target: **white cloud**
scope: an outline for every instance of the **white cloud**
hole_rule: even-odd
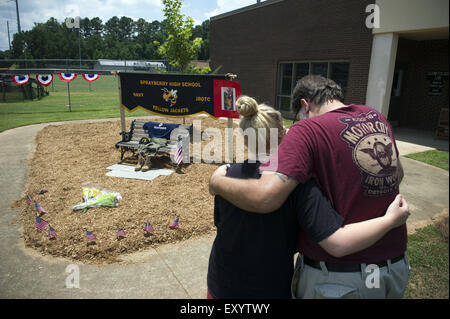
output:
[[[207,18],[231,11],[247,6],[255,4],[258,1],[254,0],[217,0],[216,3],[216,8],[211,11],[207,12],[203,15]]]
[[[32,28],[34,23],[45,22],[52,17],[56,18],[60,22],[64,21],[66,17],[72,17],[79,16],[82,18],[86,17],[91,18],[96,17],[100,17],[104,22],[113,16],[141,17],[150,20],[159,19],[163,16],[162,11],[163,6],[161,0],[67,0],[63,2],[59,0],[45,0],[45,2],[40,2],[33,0],[24,0],[19,2],[20,18],[23,31],[24,30]],[[0,18],[6,18],[6,14],[0,13]]]
[[[54,17],[60,22],[64,22],[67,17],[74,17],[79,16],[82,18],[88,17],[89,18],[99,17],[104,22],[115,16],[121,17],[126,16],[134,19],[143,18],[149,21],[160,20],[164,18],[162,10],[163,6],[161,0],[65,0],[64,2],[59,0],[47,0],[43,1],[27,0],[20,0],[19,4],[20,22],[22,31],[33,29],[34,23],[41,23],[46,22],[49,18]],[[8,41],[6,29],[6,21],[9,21],[11,38],[13,38],[13,34],[17,32],[17,23],[15,6],[14,2],[10,1],[5,3],[0,3],[0,27],[3,27],[0,31],[0,50],[8,49]]]

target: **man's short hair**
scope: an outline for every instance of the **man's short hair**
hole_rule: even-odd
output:
[[[297,83],[293,91],[292,96],[292,110],[294,114],[297,114],[301,107],[300,99],[304,99],[319,106],[320,106],[329,101],[336,100],[344,103],[344,95],[341,87],[332,80],[319,75],[309,75],[300,79]]]

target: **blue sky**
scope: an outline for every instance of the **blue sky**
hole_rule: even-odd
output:
[[[67,17],[73,17],[77,16],[90,18],[100,17],[104,23],[110,18],[114,16],[127,16],[136,20],[140,18],[144,18],[148,21],[156,20],[160,21],[164,19],[162,10],[163,6],[161,0],[47,0],[39,1],[33,0],[18,0],[19,5],[20,21],[22,31],[28,30],[32,28],[34,23],[47,21],[51,16],[62,22]],[[257,0],[183,0],[182,13],[192,17],[197,25],[213,16],[250,5],[255,4]],[[7,21],[9,21],[10,34],[12,42],[13,34],[17,32],[17,22],[15,4],[15,0],[0,0],[0,50],[8,49]]]

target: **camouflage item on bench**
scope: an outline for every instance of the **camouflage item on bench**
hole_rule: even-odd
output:
[[[151,156],[155,156],[159,148],[167,146],[168,142],[168,140],[167,139],[159,138],[150,138],[148,143],[141,143],[137,146],[137,150],[138,154],[146,154]]]
[[[151,165],[151,157],[155,156],[160,148],[167,146],[169,140],[162,138],[142,138],[139,143],[137,147],[138,161],[135,171],[140,171],[138,170],[146,171],[150,169]]]

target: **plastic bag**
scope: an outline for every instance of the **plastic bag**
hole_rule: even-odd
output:
[[[90,182],[82,182],[83,203],[73,206],[72,210],[86,210],[87,208],[103,206],[106,207],[118,207],[119,203],[122,198],[120,193],[109,190],[98,185]]]

